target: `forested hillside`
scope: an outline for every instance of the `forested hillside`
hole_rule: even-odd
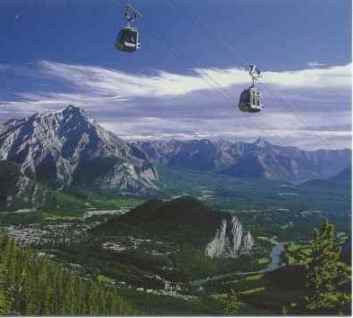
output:
[[[135,309],[119,296],[114,288],[105,286],[101,283],[89,278],[80,277],[79,273],[67,269],[62,265],[50,260],[47,256],[36,253],[29,248],[23,248],[18,246],[14,240],[10,239],[5,235],[1,234],[0,239],[0,246],[1,250],[0,259],[0,314],[7,315],[105,315],[130,315],[138,313]]]

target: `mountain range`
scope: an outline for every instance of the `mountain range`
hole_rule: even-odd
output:
[[[272,180],[281,180],[296,183],[301,183],[313,179],[325,179],[336,175],[349,166],[351,159],[351,152],[349,149],[337,150],[321,150],[307,151],[299,149],[295,147],[286,147],[272,144],[262,138],[258,138],[254,143],[238,142],[227,140],[218,141],[202,140],[180,141],[176,140],[162,141],[139,141],[134,144],[140,147],[146,152],[149,159],[154,163],[172,168],[179,168],[202,171],[215,171],[218,173],[241,178],[264,178]]]
[[[314,186],[319,187],[337,187],[337,186],[345,189],[350,192],[352,177],[352,171],[350,167],[344,169],[340,172],[338,174],[326,179],[313,179],[305,182],[300,185],[303,187],[310,187]]]
[[[17,169],[20,176],[17,180],[17,189],[24,179],[28,185],[38,182],[57,189],[76,187],[83,189],[97,189],[101,191],[118,191],[122,193],[148,194],[157,192],[159,179],[158,168],[162,166],[172,169],[177,168],[206,172],[211,172],[241,178],[263,178],[271,180],[281,180],[296,183],[302,183],[310,180],[330,178],[343,172],[350,165],[351,151],[347,149],[339,150],[323,150],[305,151],[297,148],[274,145],[261,138],[252,143],[237,142],[229,140],[213,141],[204,139],[182,141],[178,140],[146,141],[126,142],[102,127],[85,111],[77,107],[70,105],[60,111],[37,114],[21,119],[11,119],[1,125],[0,136],[0,161],[16,163],[16,168],[4,163],[2,168]]]

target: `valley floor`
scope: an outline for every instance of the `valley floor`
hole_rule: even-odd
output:
[[[248,213],[243,212],[239,215],[248,225],[252,218],[276,218],[280,215],[285,216],[285,221],[292,225],[286,227],[281,226],[281,233],[272,231],[272,236],[265,236],[265,230],[254,233],[257,244],[265,244],[261,254],[256,250],[249,256],[232,262],[215,272],[211,270],[207,275],[207,269],[202,273],[192,273],[191,277],[184,277],[178,282],[178,269],[172,265],[168,266],[165,259],[174,247],[165,245],[164,252],[153,252],[155,247],[148,245],[153,243],[130,236],[130,241],[120,245],[108,244],[97,256],[97,246],[87,245],[90,230],[108,221],[112,217],[125,214],[133,206],[122,206],[114,209],[89,208],[76,214],[70,215],[60,212],[24,210],[1,212],[0,216],[3,230],[22,245],[30,245],[42,253],[88,276],[119,289],[119,293],[126,297],[144,313],[159,314],[222,314],[222,306],[220,301],[227,291],[235,289],[239,292],[241,303],[241,312],[245,314],[268,313],[281,313],[282,307],[302,293],[300,289],[287,290],[273,281],[273,275],[285,275],[286,268],[281,268],[282,254],[286,243],[277,241],[279,237],[284,237],[283,231],[287,230],[299,220],[298,225],[313,218],[311,213],[300,214],[302,220],[295,214],[288,217],[289,212],[266,212],[254,210]],[[151,260],[140,263],[145,254],[138,255],[139,250],[135,247],[142,243],[144,248],[150,248]],[[296,240],[287,241],[300,245],[304,238],[302,231]],[[132,248],[137,253],[125,254],[118,254]],[[274,304],[275,296],[282,300]],[[341,240],[347,237],[341,232]],[[27,219],[27,225],[22,221]],[[294,236],[289,232],[288,237]],[[152,264],[154,261],[161,264]]]

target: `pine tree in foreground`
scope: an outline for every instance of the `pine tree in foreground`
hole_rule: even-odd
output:
[[[315,230],[313,240],[311,244],[311,254],[309,262],[306,265],[306,284],[309,295],[305,300],[305,306],[308,311],[317,314],[321,313],[347,314],[350,312],[351,300],[351,293],[349,289],[351,277],[351,272],[349,267],[341,261],[340,249],[336,243],[334,226],[326,221],[321,226],[319,230]]]

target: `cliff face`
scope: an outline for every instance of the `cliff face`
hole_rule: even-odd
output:
[[[250,252],[255,243],[253,238],[250,232],[244,232],[243,227],[239,220],[236,216],[231,217],[223,219],[221,225],[217,230],[215,236],[212,241],[208,243],[205,250],[205,254],[210,257],[226,257],[235,258],[242,254],[246,254]]]
[[[134,193],[143,193],[157,190],[156,182],[158,178],[158,174],[142,150],[135,146],[127,143],[102,127],[82,109],[72,106],[68,106],[62,111],[39,114],[20,120],[10,120],[4,124],[4,132],[0,133],[0,160],[12,161],[18,164],[22,173],[31,173],[39,179],[60,188],[72,185],[104,190],[117,190]]]
[[[250,252],[252,248],[255,244],[255,241],[253,237],[249,231],[248,231],[243,238],[242,253],[245,254],[250,253]]]
[[[15,163],[8,161],[0,161],[0,209],[33,208],[43,206],[46,200],[48,193],[48,189],[43,185],[37,183],[31,178],[25,175],[20,171],[20,167]]]

